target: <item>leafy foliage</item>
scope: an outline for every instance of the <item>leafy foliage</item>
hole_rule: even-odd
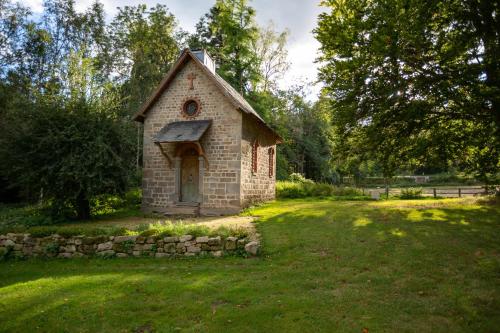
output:
[[[351,170],[360,165],[362,161],[373,160],[378,163],[384,176],[391,177],[398,168],[416,168],[431,164],[445,169],[451,165],[473,172],[483,181],[491,180],[500,167],[499,151],[500,143],[500,90],[498,53],[500,49],[500,33],[498,21],[498,3],[493,1],[413,1],[391,0],[367,1],[363,0],[349,1],[326,0],[321,3],[329,10],[320,15],[315,34],[321,45],[321,80],[325,82],[324,96],[330,100],[336,135],[336,155],[345,157],[344,164]]]
[[[75,213],[80,218],[90,217],[89,200],[98,200],[97,195],[121,193],[130,185],[135,186],[140,162],[141,129],[132,124],[130,117],[175,60],[179,51],[178,36],[174,17],[161,5],[148,10],[143,6],[122,8],[110,25],[105,24],[102,4],[96,2],[81,14],[75,10],[73,0],[49,0],[44,2],[44,13],[37,17],[30,16],[30,11],[21,5],[3,1],[0,13],[0,42],[4,51],[0,52],[0,78],[0,115],[4,121],[0,123],[0,157],[5,163],[0,164],[0,179],[5,187],[17,190],[23,197],[32,200],[41,199],[53,207],[53,217]],[[2,189],[0,195],[9,196],[13,194]]]
[[[124,83],[121,87],[123,95],[126,99],[125,106],[129,114],[133,114],[137,112],[140,106],[144,102],[168,71],[177,58],[180,52],[179,42],[183,33],[178,30],[175,18],[164,5],[157,4],[156,6],[149,9],[144,5],[120,7],[118,13],[110,24],[110,37],[113,41],[113,67],[119,81]]]
[[[10,123],[19,125],[13,127],[5,137],[4,157],[11,167],[6,171],[11,179],[15,179],[16,185],[38,191],[48,200],[53,200],[52,205],[55,216],[60,215],[66,207],[74,207],[79,218],[86,219],[90,217],[90,198],[96,195],[106,193],[122,193],[126,190],[128,182],[128,170],[131,166],[132,144],[123,129],[126,124],[116,116],[120,105],[112,89],[94,87],[92,72],[86,65],[86,59],[79,59],[70,68],[67,84],[69,95],[51,94],[37,96],[35,102],[23,115],[31,120],[27,123],[21,123],[11,114]]]
[[[260,79],[259,64],[257,55],[252,47],[256,42],[258,38],[258,29],[255,23],[255,11],[252,7],[248,5],[248,0],[217,0],[215,4],[206,15],[203,16],[196,27],[197,31],[195,35],[191,36],[189,43],[191,48],[206,48],[210,54],[219,65],[218,73],[238,91],[242,93],[249,91],[251,84],[256,82]]]

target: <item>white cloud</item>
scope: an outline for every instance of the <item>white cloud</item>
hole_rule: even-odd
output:
[[[43,10],[43,0],[24,0],[22,1],[18,1],[24,6],[28,6],[26,7],[30,8],[33,13],[41,13]]]

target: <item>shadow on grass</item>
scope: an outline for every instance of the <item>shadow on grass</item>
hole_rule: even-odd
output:
[[[180,260],[136,259],[104,260],[100,259],[11,262],[0,264],[0,323],[0,331],[23,331],[34,322],[46,331],[67,331],[75,327],[84,332],[101,331],[129,331],[147,323],[159,331],[173,330],[177,327],[191,331],[219,331],[223,330],[246,331],[251,327],[258,331],[278,330],[285,331],[306,330],[313,326],[319,331],[359,331],[365,326],[374,331],[493,331],[498,327],[500,259],[498,207],[489,205],[411,208],[376,207],[366,202],[344,201],[285,200],[257,207],[251,212],[261,217],[256,223],[262,238],[264,252],[261,258],[247,260],[236,258]]]

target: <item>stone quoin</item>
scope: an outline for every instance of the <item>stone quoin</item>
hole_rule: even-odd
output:
[[[144,124],[143,153],[143,210],[149,212],[160,212],[168,214],[219,215],[236,213],[251,204],[275,199],[276,146],[282,139],[264,121],[243,97],[215,72],[215,65],[205,50],[193,51],[186,49],[181,54],[178,60],[134,118]]]

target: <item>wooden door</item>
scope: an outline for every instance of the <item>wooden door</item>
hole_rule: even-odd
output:
[[[182,158],[181,179],[181,202],[198,202],[199,184],[199,165],[198,156],[189,155]]]

